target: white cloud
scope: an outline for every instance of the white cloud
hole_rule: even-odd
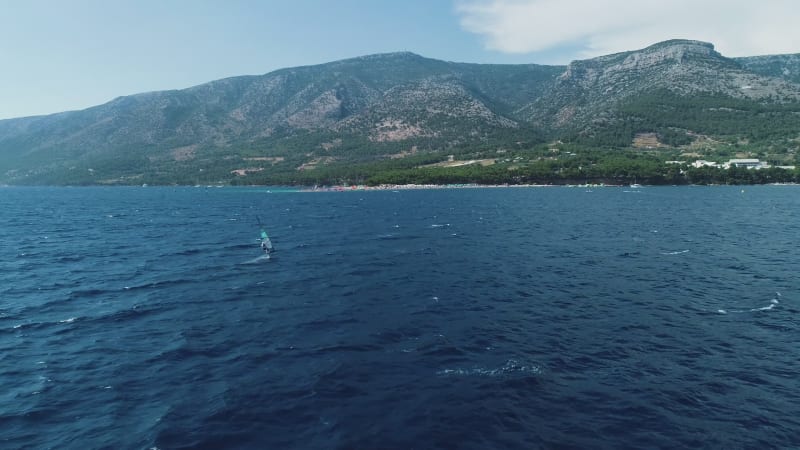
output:
[[[660,41],[677,38],[702,40],[713,43],[718,51],[726,56],[752,56],[756,55],[800,52],[800,8],[795,0],[506,0],[457,0],[456,7],[463,28],[484,38],[487,49],[508,53],[558,53],[557,63],[646,47]]]

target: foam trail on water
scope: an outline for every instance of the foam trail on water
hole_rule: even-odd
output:
[[[265,254],[250,260],[244,262],[241,264],[254,264],[270,260],[271,259],[270,255]]]
[[[770,304],[766,306],[757,308],[753,308],[744,310],[732,310],[718,309],[717,312],[721,314],[736,313],[743,313],[764,311],[768,311],[774,309],[780,303],[779,298],[782,295],[778,292],[776,292],[776,297],[770,300]]]

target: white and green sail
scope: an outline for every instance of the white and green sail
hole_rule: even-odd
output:
[[[269,237],[266,232],[262,228],[260,238],[261,242],[261,246],[264,251],[270,254],[273,250],[273,246],[271,241]]]

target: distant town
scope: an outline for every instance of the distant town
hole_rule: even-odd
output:
[[[719,163],[711,161],[701,160],[697,160],[690,165],[695,168],[708,167],[727,169],[731,167],[743,167],[749,169],[759,169],[776,168],[790,170],[795,170],[795,165],[784,165],[772,166],[765,162],[758,159],[731,159],[727,162],[723,163]],[[668,163],[677,164],[686,164],[682,161],[668,161]]]

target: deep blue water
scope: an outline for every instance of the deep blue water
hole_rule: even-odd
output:
[[[800,448],[800,255],[800,186],[757,187],[605,188],[530,188],[314,193],[225,188],[2,188],[0,198],[0,448],[211,448],[448,448],[471,449],[504,448]],[[270,261],[259,260],[257,215],[266,226],[278,251]]]

